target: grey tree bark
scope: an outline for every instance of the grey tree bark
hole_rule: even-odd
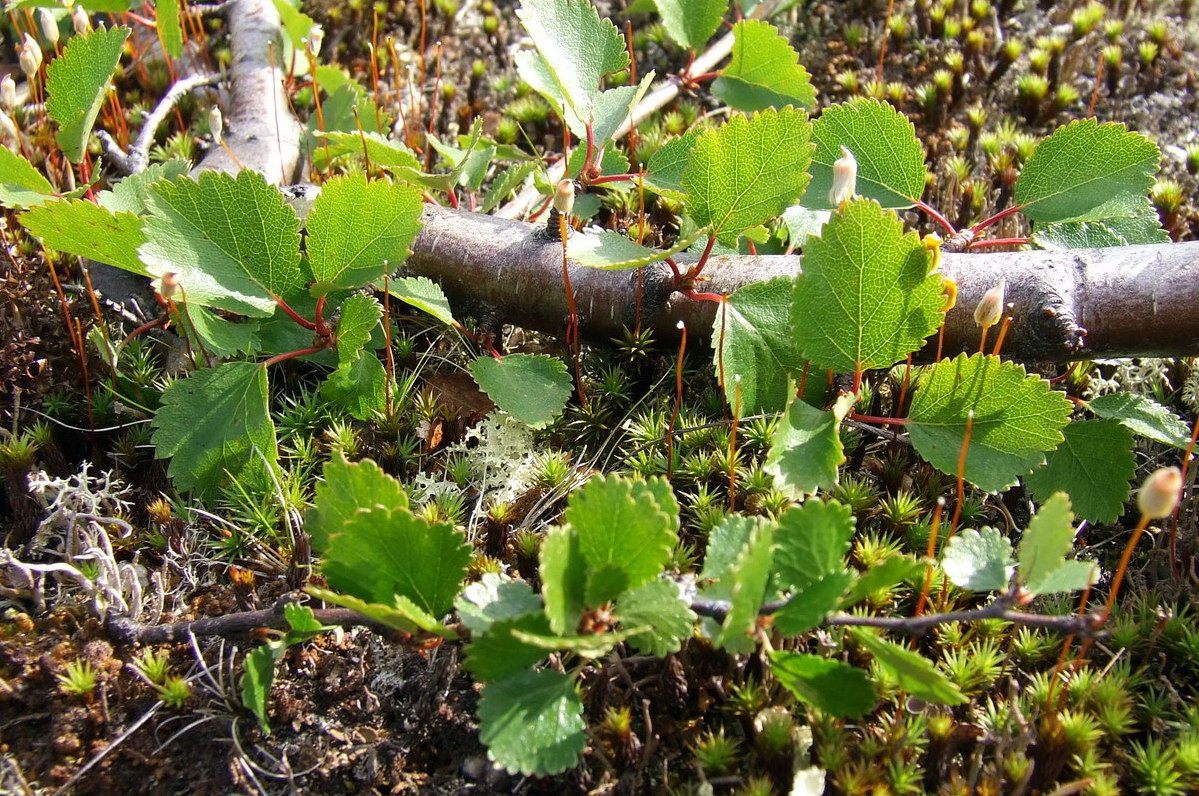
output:
[[[1187,356],[1199,354],[1199,242],[1086,250],[943,254],[940,270],[959,285],[958,305],[948,313],[943,344],[945,355],[978,349],[979,332],[971,314],[982,294],[1005,278],[1007,301],[1014,303],[1014,322],[1003,345],[1006,355],[1027,361],[1140,356]],[[488,313],[520,326],[556,333],[564,328],[567,311],[561,275],[561,245],[533,225],[431,206],[407,264],[409,272],[439,281],[453,303],[475,314]],[[635,271],[604,271],[575,265],[569,271],[579,310],[581,333],[593,341],[614,337],[637,321],[638,285]],[[690,334],[708,334],[717,322],[718,304],[694,300],[674,291],[672,276],[666,264],[644,268],[640,304],[640,324],[667,339],[677,335],[677,322],[684,321]],[[704,292],[731,293],[743,285],[800,273],[800,256],[714,256],[705,267]],[[694,262],[696,257],[682,254],[675,260],[681,265]],[[931,358],[934,342],[922,354]]]

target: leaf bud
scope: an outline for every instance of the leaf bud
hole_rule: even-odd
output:
[[[857,162],[851,151],[846,147],[841,145],[842,156],[835,161],[832,166],[833,174],[832,186],[829,193],[829,200],[832,205],[837,206],[853,198],[856,194]]]
[[[1005,279],[1001,278],[999,283],[987,291],[977,304],[974,313],[974,318],[979,327],[988,328],[998,323],[1003,314],[1005,293]]]
[[[0,107],[7,111],[13,110],[17,106],[16,83],[13,77],[9,74],[4,77],[0,82]]]
[[[43,60],[42,49],[27,32],[19,51],[19,60],[21,68],[29,80],[35,80]]]
[[[1170,516],[1178,503],[1183,482],[1181,472],[1178,467],[1160,468],[1150,475],[1145,481],[1138,495],[1138,507],[1143,515],[1151,519],[1160,519]]]
[[[575,198],[575,193],[573,181],[569,179],[563,179],[558,183],[553,202],[554,209],[559,213],[565,216],[569,216],[572,212]]]
[[[323,43],[325,32],[320,24],[314,24],[309,30],[304,42],[308,53],[314,59],[318,57]]]
[[[44,7],[39,9],[39,22],[44,38],[52,45],[56,45],[60,38],[60,33],[57,19],[53,13],[49,8]]]
[[[209,123],[210,131],[215,142],[221,143],[223,139],[223,116],[219,106],[214,105],[210,108],[209,115]]]
[[[76,5],[72,10],[71,15],[73,27],[76,34],[81,35],[86,33],[91,30],[91,21],[89,16],[82,6]]]

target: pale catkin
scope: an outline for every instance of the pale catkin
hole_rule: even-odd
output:
[[[988,328],[997,324],[1002,317],[1005,295],[1005,279],[1001,278],[1000,282],[985,293],[976,306],[973,318],[980,327]]]
[[[1151,519],[1161,519],[1171,515],[1178,502],[1182,485],[1182,474],[1178,467],[1168,467],[1157,470],[1146,479],[1138,495],[1138,507],[1143,515]]]
[[[853,198],[856,194],[857,161],[851,151],[846,147],[841,145],[842,156],[835,161],[832,166],[833,176],[832,186],[829,193],[829,201],[834,207]]]

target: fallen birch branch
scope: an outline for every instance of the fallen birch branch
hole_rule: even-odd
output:
[[[1041,361],[1142,356],[1191,356],[1199,353],[1199,242],[1087,250],[944,254],[941,271],[959,284],[958,306],[947,315],[942,353],[975,350],[979,336],[971,312],[983,293],[1004,278],[1016,318],[1005,343],[1005,354],[1017,360]],[[524,327],[557,334],[565,328],[567,309],[561,278],[560,245],[535,234],[531,224],[430,206],[406,269],[439,282],[460,313],[491,316]],[[300,126],[288,106],[277,62],[281,32],[278,13],[270,0],[232,0],[227,4],[233,57],[229,72],[231,92],[226,140],[238,163],[282,184],[292,181],[300,161]],[[673,338],[682,320],[693,335],[709,333],[717,319],[717,304],[692,300],[676,292],[666,265],[646,267],[639,282],[635,271],[602,271],[576,266],[570,270],[584,337],[602,342],[637,324],[655,330],[660,340]],[[714,256],[705,268],[706,292],[729,293],[744,285],[799,273],[800,256]],[[239,168],[221,147],[213,147],[195,170]],[[673,82],[646,97],[644,112],[678,94]],[[719,63],[732,37],[724,37],[696,61]],[[676,260],[684,265],[695,260],[681,254]],[[934,342],[923,354],[933,357]]]
[[[944,254],[940,270],[959,285],[958,305],[948,313],[943,342],[943,355],[976,350],[980,334],[971,314],[981,296],[1004,277],[1015,318],[1004,345],[1004,354],[1020,361],[1039,361],[1146,356],[1194,356],[1199,348],[1199,242],[1083,250]],[[477,317],[485,315],[528,328],[557,334],[565,328],[567,309],[561,275],[561,244],[538,233],[541,226],[430,206],[406,269],[439,282],[455,307]],[[709,334],[718,320],[719,305],[708,301],[696,301],[676,292],[669,266],[658,264],[644,268],[639,302],[636,271],[605,271],[575,265],[569,273],[579,309],[581,335],[595,342],[617,337],[640,319],[640,327],[654,329],[659,339],[674,339],[681,320],[692,334]],[[706,292],[731,293],[743,285],[799,274],[801,256],[712,256],[704,270]],[[674,259],[683,267],[698,258],[681,254]],[[922,354],[929,359],[935,354],[935,338]]]

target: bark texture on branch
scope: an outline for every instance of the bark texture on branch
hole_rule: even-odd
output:
[[[1087,250],[944,254],[940,270],[959,285],[958,303],[947,315],[943,354],[978,350],[979,331],[971,316],[976,303],[989,288],[1006,278],[1007,301],[1015,304],[1015,319],[1004,344],[1005,355],[1027,362],[1141,356],[1189,356],[1199,354],[1199,242]],[[408,272],[437,280],[457,307],[476,316],[487,315],[528,328],[557,334],[564,329],[567,311],[561,276],[561,243],[542,233],[545,227],[431,206],[407,263]],[[579,309],[581,334],[596,342],[617,336],[636,321],[638,285],[636,271],[604,271],[574,265],[569,273]],[[717,320],[718,304],[692,300],[674,291],[670,268],[660,263],[644,269],[640,307],[641,327],[654,329],[661,340],[677,337],[677,322],[685,322],[690,334],[709,334]],[[799,273],[800,256],[714,256],[705,268],[704,291],[727,294],[746,284]],[[693,255],[675,257],[680,266],[696,261]],[[932,358],[935,339],[922,355]]]
[[[282,30],[279,14],[272,0],[232,0],[223,8],[228,22],[232,57],[228,72],[230,87],[229,103],[225,113],[226,129],[224,139],[236,160],[221,146],[212,147],[194,171],[213,170],[236,172],[244,167],[262,172],[270,183],[288,184],[296,180],[299,161],[301,127],[289,107],[283,84],[285,69],[280,66],[283,57]]]

